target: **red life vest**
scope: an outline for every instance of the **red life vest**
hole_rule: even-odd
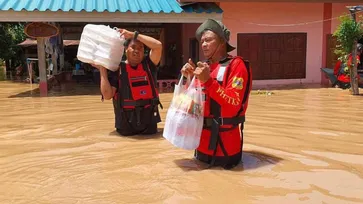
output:
[[[125,126],[130,127],[130,134],[144,131],[152,121],[160,122],[160,116],[158,112],[158,105],[162,106],[159,100],[159,96],[155,84],[154,79],[147,64],[145,63],[140,64],[135,68],[133,68],[128,64],[121,62],[121,67],[119,77],[119,85],[118,90],[113,99],[116,117],[121,125],[117,128],[125,128]]]
[[[210,166],[217,165],[227,165],[232,164],[233,166],[225,166],[225,168],[230,168],[238,164],[240,162],[242,154],[243,136],[243,126],[245,119],[245,107],[248,102],[248,97],[250,92],[251,82],[251,71],[249,66],[249,62],[244,60],[240,57],[237,56],[232,59],[228,60],[219,64],[217,68],[211,73],[211,77],[218,81],[218,82],[222,87],[226,87],[228,81],[230,66],[231,62],[237,58],[242,59],[247,69],[248,76],[246,88],[244,93],[242,96],[242,104],[240,110],[236,113],[222,107],[215,101],[207,96],[205,98],[204,124],[201,141],[199,146],[195,152],[196,157],[210,164]],[[238,127],[241,123],[241,127],[239,130]]]

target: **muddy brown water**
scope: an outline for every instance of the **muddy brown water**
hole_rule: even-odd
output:
[[[30,85],[7,82],[0,82],[0,203],[159,203],[313,203],[331,203],[354,204],[363,203],[363,97],[359,96],[353,97],[343,90],[328,88],[278,90],[272,95],[252,95],[245,125],[245,139],[243,163],[232,171],[223,170],[219,168],[205,169],[205,165],[193,160],[193,152],[175,148],[160,135],[150,137],[119,137],[114,131],[114,117],[111,101],[101,102],[98,88],[93,86],[54,91],[46,98],[36,97],[37,92],[30,89]],[[172,94],[161,94],[162,104],[167,107]],[[163,123],[158,126],[162,132]],[[164,108],[162,115],[166,113]]]

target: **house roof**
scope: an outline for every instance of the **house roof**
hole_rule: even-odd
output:
[[[26,47],[37,46],[37,40],[35,39],[30,39],[28,38],[26,39],[22,42],[16,45],[23,47]],[[70,46],[74,46],[79,45],[80,40],[63,40],[63,44],[65,47]]]
[[[41,21],[54,22],[73,22],[106,23],[111,22],[134,23],[140,23],[144,22],[153,23],[200,23],[205,21],[205,19],[211,18],[221,20],[223,13],[222,9],[215,3],[179,3],[179,0],[0,0],[0,22],[37,22]]]
[[[7,11],[11,10],[16,11],[54,11],[52,12],[60,11],[67,12],[71,11],[78,12],[84,11],[89,12],[107,12],[114,13],[112,12],[150,13],[148,12],[157,13],[170,13],[195,12],[199,13],[206,12],[215,12],[220,13],[223,11],[214,3],[200,3],[188,4],[184,6],[176,0],[46,0],[48,1],[40,0],[0,0],[0,11]]]
[[[223,11],[217,4],[209,2],[205,2],[207,3],[194,3],[186,4],[183,6],[182,7],[185,12],[191,13],[195,12],[196,13],[223,13]]]

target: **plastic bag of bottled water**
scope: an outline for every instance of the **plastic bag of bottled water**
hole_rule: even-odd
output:
[[[78,49],[77,58],[82,62],[91,64],[100,65],[112,71],[116,71],[118,68],[122,58],[124,51],[124,47],[123,45],[125,40],[116,29],[113,29],[108,26],[103,25],[99,25],[87,24],[84,28],[81,37]]]

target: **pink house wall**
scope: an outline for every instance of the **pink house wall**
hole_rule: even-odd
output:
[[[363,4],[363,3],[359,4],[360,3],[334,3],[332,6],[332,14],[333,18],[336,17],[343,15],[348,15],[350,16],[349,10],[345,7],[348,6],[360,5]],[[332,32],[333,34],[339,24],[340,23],[339,19],[333,19],[332,22]],[[356,16],[362,15],[363,14],[361,11],[361,13]]]
[[[283,84],[308,83],[321,83],[321,75],[320,71],[322,59],[322,46],[323,42],[322,35],[323,30],[322,28],[323,22],[319,23],[304,25],[280,26],[272,26],[279,24],[292,24],[323,20],[323,3],[219,3],[224,12],[223,17],[223,22],[231,31],[231,42],[233,45],[237,45],[237,33],[270,33],[293,32],[307,32],[307,70],[305,79],[277,80],[255,80],[254,85]],[[233,54],[237,54],[237,50],[231,53]],[[258,24],[268,24],[266,25],[256,25]]]
[[[227,2],[219,4],[223,11],[223,22],[231,31],[231,44],[237,46],[237,33],[271,33],[294,32],[303,32],[307,33],[307,54],[306,63],[307,67],[305,79],[275,80],[255,80],[253,85],[269,85],[307,83],[326,83],[327,81],[322,75],[320,70],[325,64],[325,51],[326,43],[323,38],[325,34],[333,33],[339,24],[339,20],[334,18],[344,14],[350,14],[345,6],[352,5],[357,5],[357,3],[335,3],[331,4],[317,3],[259,3]],[[194,34],[199,24],[184,24],[182,28],[183,36],[183,61],[186,62],[189,57],[189,39],[194,37]],[[295,25],[306,22],[316,22],[307,24]],[[275,26],[278,25],[287,25],[285,24],[296,24],[287,26]],[[200,50],[200,59],[203,59],[202,53]],[[236,55],[238,50],[230,54]],[[330,18],[334,19],[327,21]],[[325,18],[325,24],[323,21]]]
[[[183,62],[186,63],[190,57],[189,54],[189,41],[191,38],[195,38],[195,33],[197,29],[200,24],[196,23],[190,23],[186,24],[183,24],[182,27],[182,31],[183,41],[182,45],[183,49]],[[203,61],[203,57],[202,52],[200,46],[199,47],[199,59]]]

